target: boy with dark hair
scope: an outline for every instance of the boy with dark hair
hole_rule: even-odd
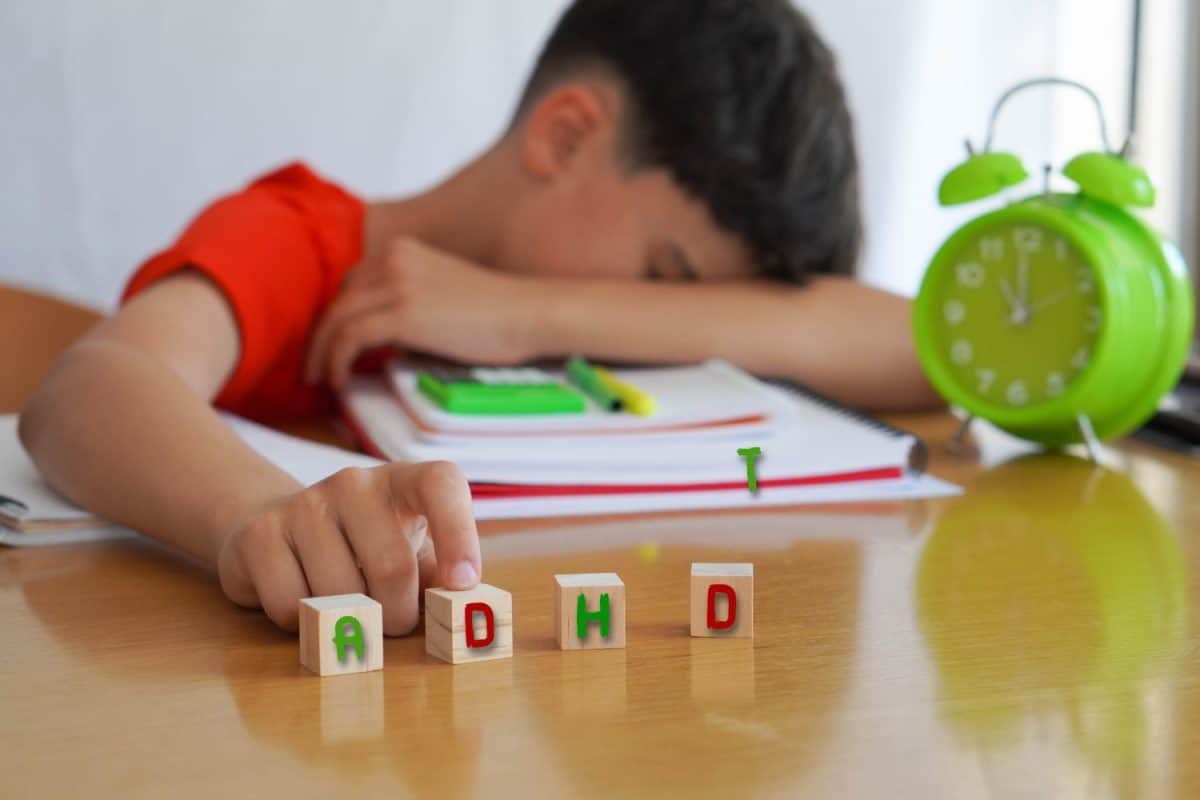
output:
[[[307,489],[245,446],[211,409],[214,404],[260,420],[277,421],[327,412],[359,355],[384,345],[474,363],[508,364],[577,352],[608,360],[682,362],[720,356],[758,374],[799,379],[851,403],[909,405],[931,399],[909,343],[907,303],[849,280],[860,232],[852,126],[831,54],[804,17],[783,0],[577,0],[563,15],[535,68],[510,129],[491,148],[440,185],[418,196],[367,204],[298,163],[275,172],[204,209],[171,247],[147,261],[130,280],[122,308],[65,353],[21,419],[21,439],[46,478],[77,503],[202,559],[216,570],[225,594],[238,605],[261,606],[276,624],[294,630],[299,597],[366,591],[383,604],[385,633],[404,634],[417,624],[420,589],[428,584],[467,589],[479,581],[482,564],[466,479],[451,463],[399,464],[343,472]]]

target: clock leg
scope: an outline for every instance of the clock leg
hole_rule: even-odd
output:
[[[966,453],[966,438],[968,434],[975,417],[968,414],[960,423],[955,432],[945,446],[947,451],[955,455],[960,455]]]
[[[1099,456],[1101,444],[1096,435],[1090,420],[1085,414],[1081,413],[1077,415],[1077,423],[1090,460],[1095,464],[1100,464]]]

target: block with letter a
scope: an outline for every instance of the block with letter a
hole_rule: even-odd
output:
[[[616,573],[577,574],[555,575],[555,591],[554,606],[556,639],[560,649],[625,648],[625,585]]]
[[[473,589],[462,591],[429,588],[425,592],[425,617],[426,653],[453,664],[508,658],[513,654],[513,633],[512,594],[496,587],[481,583]]]
[[[321,676],[355,673],[383,669],[382,607],[378,602],[362,594],[348,594],[306,598],[299,601],[299,633],[300,659],[303,666]]]
[[[691,635],[695,637],[740,637],[753,638],[754,610],[754,582],[753,563],[692,563],[690,598],[691,620]]]

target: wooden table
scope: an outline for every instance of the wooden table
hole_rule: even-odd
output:
[[[295,638],[225,601],[211,576],[149,542],[0,551],[0,797],[628,797],[1147,798],[1200,796],[1200,531],[1198,463],[1132,442],[1108,450],[1116,469],[1097,469],[1069,456],[1011,457],[1013,450],[984,436],[981,457],[950,457],[941,449],[954,424],[947,414],[895,418],[931,440],[934,473],[967,485],[964,497],[944,501],[483,525],[486,578],[515,594],[516,657],[456,668],[427,658],[421,636],[388,641],[383,672],[321,680],[300,670]],[[23,403],[54,353],[82,330],[91,315],[46,298],[0,289],[0,412]],[[551,575],[558,572],[619,571],[629,588],[628,648],[614,651],[558,652],[551,637]],[[687,633],[687,574],[692,560],[754,561],[758,573],[756,640],[692,640]]]

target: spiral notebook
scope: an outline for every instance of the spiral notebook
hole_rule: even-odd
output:
[[[614,370],[620,379],[644,386],[654,386],[669,413],[659,420],[617,420],[615,415],[596,415],[597,430],[577,419],[571,432],[559,427],[538,428],[538,420],[478,419],[461,422],[422,407],[404,377],[393,372],[389,383],[376,378],[358,378],[342,396],[344,417],[369,453],[393,460],[451,460],[464,470],[478,499],[747,491],[747,466],[737,449],[757,445],[763,452],[756,465],[759,490],[834,484],[859,484],[908,478],[923,472],[924,448],[919,439],[796,386],[764,383],[721,361],[683,367]],[[683,391],[665,392],[676,373]],[[755,424],[728,424],[752,418]],[[471,437],[468,427],[480,432]]]
[[[835,415],[865,431],[874,431],[876,442],[890,441],[885,461],[897,463],[855,480],[849,475],[813,474],[802,480],[778,483],[769,477],[756,495],[748,493],[742,472],[731,489],[699,485],[650,483],[631,487],[614,484],[578,493],[561,483],[518,487],[474,481],[472,488],[477,519],[514,519],[758,507],[824,503],[855,503],[947,496],[958,493],[958,488],[919,471],[920,445],[914,438],[838,410]],[[105,523],[56,493],[41,477],[16,440],[16,415],[0,415],[0,544],[18,546],[65,544],[133,535],[128,530]],[[246,443],[308,486],[347,466],[371,467],[384,463],[370,456],[297,439],[226,414],[226,420]],[[391,397],[382,380],[366,386],[359,385],[346,399],[348,405],[369,416],[375,405],[386,409]],[[774,474],[769,462],[775,446],[767,443],[762,467],[766,477]],[[821,400],[808,395],[810,410],[824,406]],[[730,439],[721,446],[733,453],[740,442]],[[374,417],[369,427],[378,431],[388,426]]]

